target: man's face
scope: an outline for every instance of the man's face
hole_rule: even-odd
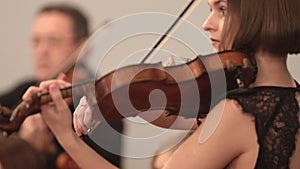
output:
[[[33,26],[32,35],[32,52],[33,60],[35,75],[38,80],[43,80],[47,79],[50,75],[59,70],[60,67],[77,47],[77,43],[74,41],[75,37],[74,38],[73,23],[70,17],[58,12],[49,12],[38,15]]]

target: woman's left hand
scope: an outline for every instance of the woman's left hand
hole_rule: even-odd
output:
[[[49,103],[42,106],[41,107],[41,115],[43,119],[48,126],[56,136],[68,132],[72,132],[72,115],[69,108],[67,104],[63,99],[59,89],[66,87],[71,85],[69,83],[62,80],[48,80],[50,81],[45,81],[41,83],[39,87],[31,87],[27,90],[23,96],[23,100],[30,103],[31,101],[31,97],[33,93],[50,91],[49,92],[53,101]]]
[[[73,132],[72,125],[72,114],[66,102],[64,101],[60,92],[58,83],[54,83],[49,86],[49,92],[53,101],[53,102],[50,103],[42,106],[41,109],[42,110],[41,114],[44,120],[49,127],[55,135],[68,132]]]

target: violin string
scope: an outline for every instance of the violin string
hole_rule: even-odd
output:
[[[141,61],[140,63],[146,63],[147,60],[152,60],[152,59],[158,51],[160,49],[165,45],[170,38],[171,31],[173,32],[178,29],[178,26],[179,21],[182,21],[187,19],[196,8],[197,7],[199,6],[202,1],[203,0],[192,0],[186,7],[172,24],[166,32],[157,42],[151,49],[144,57]],[[176,25],[177,27],[175,27]]]

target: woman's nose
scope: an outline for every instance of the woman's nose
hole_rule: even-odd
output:
[[[216,26],[213,22],[213,13],[210,13],[210,14],[205,21],[202,26],[203,30],[208,31],[208,32],[216,30]]]

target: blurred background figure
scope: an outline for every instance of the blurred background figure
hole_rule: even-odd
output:
[[[16,135],[12,135],[8,137],[0,136],[0,163],[0,169],[23,169],[27,168],[34,169],[45,169],[45,165],[43,159],[39,153],[31,146],[31,144],[25,141]]]
[[[76,65],[76,72],[73,72],[72,67],[76,60],[80,50],[80,46],[85,42],[89,35],[89,30],[88,19],[82,11],[77,7],[69,4],[56,3],[58,4],[48,4],[41,8],[37,13],[32,27],[31,38],[31,46],[34,74],[34,78],[23,82],[4,93],[0,97],[0,105],[13,109],[20,101],[23,94],[28,87],[32,85],[38,85],[40,81],[55,78],[62,71],[66,73],[66,77],[71,83],[73,73],[79,73],[83,79],[91,77],[88,69],[82,63],[79,70]],[[41,118],[39,113],[27,118],[22,125],[18,133],[19,138],[15,136],[7,139],[3,137],[3,141],[8,140],[18,140],[9,142],[16,142],[7,147],[2,147],[3,151],[9,158],[0,158],[4,169],[8,168],[13,162],[30,154],[37,154],[38,159],[29,161],[44,161],[40,164],[45,168],[76,168],[76,165],[63,150],[57,142],[53,135]],[[105,156],[114,164],[120,166],[120,157],[106,151],[95,144],[86,135],[84,138],[99,153]],[[122,131],[122,122],[117,122],[111,125],[118,131]],[[116,146],[120,148],[120,138],[114,138]],[[14,160],[11,159],[12,153],[18,153],[20,156],[14,156]],[[13,152],[20,149],[24,149],[25,153]],[[24,148],[29,143],[32,148]],[[9,162],[3,162],[3,160],[12,160]],[[33,168],[28,166],[24,166],[24,168]],[[26,140],[26,144],[21,142]],[[68,68],[67,71],[63,69]],[[101,125],[98,127],[101,129]]]

